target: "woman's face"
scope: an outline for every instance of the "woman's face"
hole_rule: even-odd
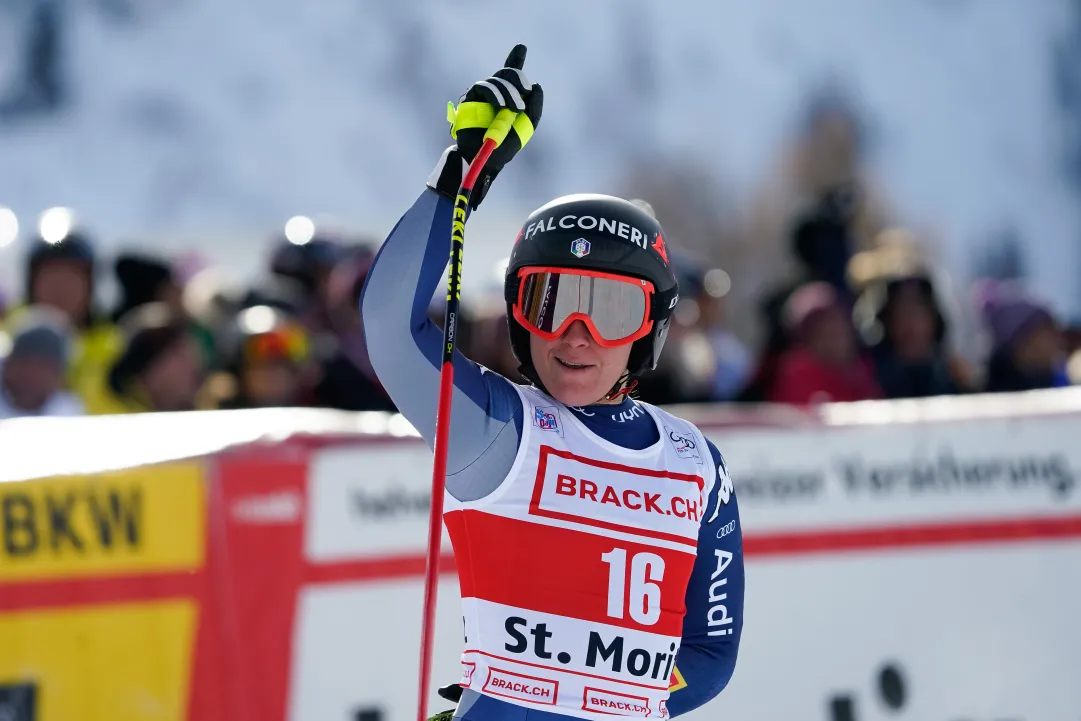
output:
[[[576,319],[558,339],[548,341],[534,335],[530,335],[530,352],[533,365],[540,379],[551,396],[567,406],[583,406],[604,401],[605,395],[609,392],[626,370],[632,343],[610,348],[603,347],[597,344],[582,321]]]

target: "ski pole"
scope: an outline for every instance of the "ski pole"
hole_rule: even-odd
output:
[[[456,333],[460,310],[461,280],[464,244],[464,229],[474,185],[491,154],[506,137],[516,117],[514,110],[501,109],[485,134],[482,146],[474,159],[456,195],[452,222],[450,264],[447,301],[444,322],[444,337],[437,411],[427,556],[425,573],[424,614],[422,623],[420,673],[417,721],[427,721],[426,705],[430,675],[442,527],[442,516],[453,386],[453,356],[456,344]]]

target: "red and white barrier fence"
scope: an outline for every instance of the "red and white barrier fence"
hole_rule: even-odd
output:
[[[375,720],[407,719],[413,713],[431,453],[400,417],[310,410],[273,410],[0,422],[0,710],[17,719]],[[722,695],[687,719],[729,719],[1055,721],[1081,718],[1081,389],[1032,394],[822,407],[818,410],[683,408],[725,455],[741,508],[747,566],[744,636],[735,676]],[[459,678],[460,618],[453,560],[448,554],[439,596],[434,679],[440,684]]]

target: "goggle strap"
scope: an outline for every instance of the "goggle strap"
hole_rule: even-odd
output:
[[[636,378],[628,381],[624,386],[613,392],[610,392],[605,396],[606,400],[614,400],[624,395],[628,395],[634,391],[639,382]],[[622,383],[623,379],[618,382]]]

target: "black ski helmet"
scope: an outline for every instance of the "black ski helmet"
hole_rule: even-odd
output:
[[[635,203],[616,197],[599,194],[576,194],[559,197],[532,212],[521,227],[509,260],[505,278],[505,296],[512,349],[521,365],[522,375],[539,384],[531,359],[529,332],[514,319],[513,306],[517,299],[520,282],[517,271],[528,266],[553,267],[606,272],[650,281],[654,287],[649,313],[653,323],[651,332],[633,343],[627,369],[631,377],[656,368],[668,330],[672,311],[678,299],[678,283],[670,262],[661,226],[651,214]]]
[[[39,235],[33,238],[26,257],[26,268],[28,276],[32,275],[40,265],[55,260],[77,261],[86,265],[89,270],[93,271],[96,261],[96,255],[93,244],[87,235],[81,231],[75,230],[66,235],[58,241],[54,242],[47,241]]]

